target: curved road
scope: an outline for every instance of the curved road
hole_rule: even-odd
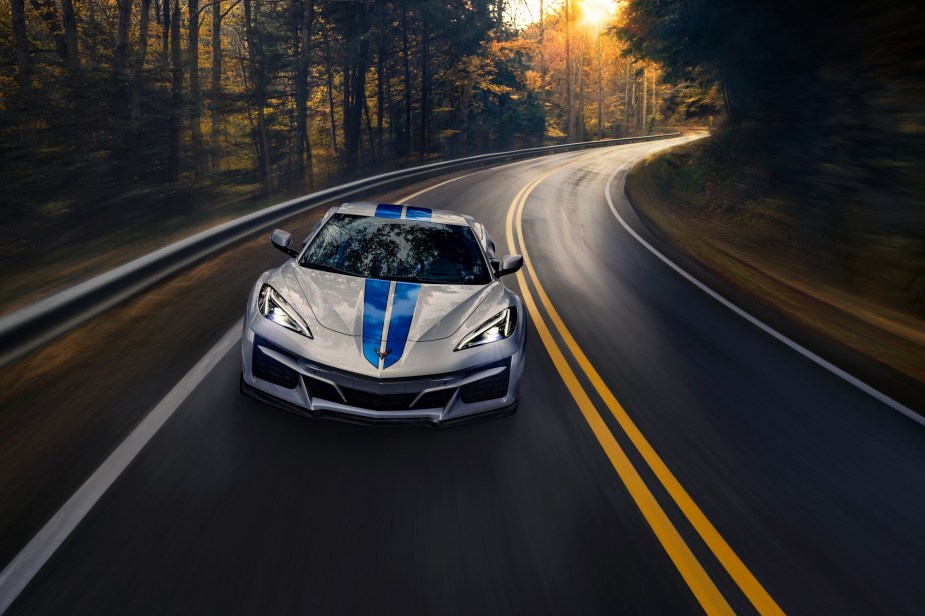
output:
[[[530,307],[529,353],[519,412],[512,417],[439,431],[417,428],[374,428],[299,418],[238,394],[239,348],[224,353],[15,601],[10,614],[83,613],[525,613],[920,613],[925,597],[925,429],[778,342],[724,307],[658,260],[624,229],[613,210],[634,223],[613,172],[632,159],[676,142],[650,143],[554,156],[471,173],[411,197],[411,203],[466,212],[485,222],[502,253],[525,252],[529,266],[506,283],[519,289]]]

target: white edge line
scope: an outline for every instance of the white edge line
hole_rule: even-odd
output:
[[[97,502],[198,385],[240,340],[244,319],[237,322],[198,362],[174,387],[123,441],[17,555],[0,573],[0,614],[4,613],[38,572],[52,556]]]
[[[397,201],[404,203],[416,197],[429,191],[445,185],[470,176],[485,170],[485,168],[446,180],[434,185],[427,187],[412,194],[401,198]]]
[[[925,418],[802,346],[746,312],[714,291],[662,254],[630,227],[617,210],[611,197],[612,184],[618,173],[628,168],[644,154],[631,159],[613,171],[605,185],[605,196],[610,209],[624,229],[655,256],[676,272],[709,296],[742,318],[797,352],[880,402],[901,413],[921,425],[925,426]]]

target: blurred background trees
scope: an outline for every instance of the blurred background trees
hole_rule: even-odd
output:
[[[873,4],[833,2],[829,0],[739,0],[633,0],[624,4],[619,32],[632,55],[659,63],[667,80],[701,85],[699,93],[718,87],[729,121],[715,138],[698,146],[697,166],[704,178],[702,197],[724,216],[759,225],[766,243],[772,227],[782,230],[779,251],[795,251],[842,287],[861,294],[879,295],[919,314],[925,313],[925,175],[921,172],[925,147],[925,4],[893,0]]]
[[[136,226],[221,215],[214,204],[256,205],[255,195],[274,201],[355,176],[429,160],[557,142],[626,136],[651,131],[657,123],[702,122],[722,104],[688,79],[666,83],[658,65],[628,56],[612,30],[617,5],[602,0],[472,0],[465,3],[431,0],[0,0],[0,179],[4,186],[0,219],[9,238],[0,257],[32,259],[37,252]]]

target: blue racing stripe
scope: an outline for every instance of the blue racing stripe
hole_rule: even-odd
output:
[[[375,215],[377,217],[398,219],[401,218],[403,206],[390,204],[380,204],[376,206]]]
[[[432,209],[426,208],[408,206],[406,212],[406,219],[412,219],[430,221],[432,214]]]
[[[385,320],[385,315],[389,294],[390,282],[386,280],[366,279],[364,295],[363,330],[363,355],[374,367],[379,368],[379,357],[377,352],[380,348]]]
[[[387,347],[391,352],[384,358],[383,370],[393,365],[402,357],[405,345],[407,341],[420,289],[420,284],[413,283],[397,282],[392,304],[392,310],[389,325]]]

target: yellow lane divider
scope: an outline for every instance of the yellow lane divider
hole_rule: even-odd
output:
[[[530,271],[539,298],[564,342],[607,407],[684,515],[760,614],[784,614],[780,608],[693,501],[638,429],[578,345],[552,304],[537,276],[525,245],[522,221],[522,214],[527,198],[540,183],[559,170],[561,166],[540,175],[521,190],[512,202],[507,215],[506,228],[509,247],[512,253],[518,253],[513,227],[515,218],[526,270]],[[701,604],[708,613],[726,613],[732,611],[675,529],[618,445],[571,369],[537,308],[522,271],[517,275],[527,307],[545,345],[566,385],[621,478],[662,544]]]

